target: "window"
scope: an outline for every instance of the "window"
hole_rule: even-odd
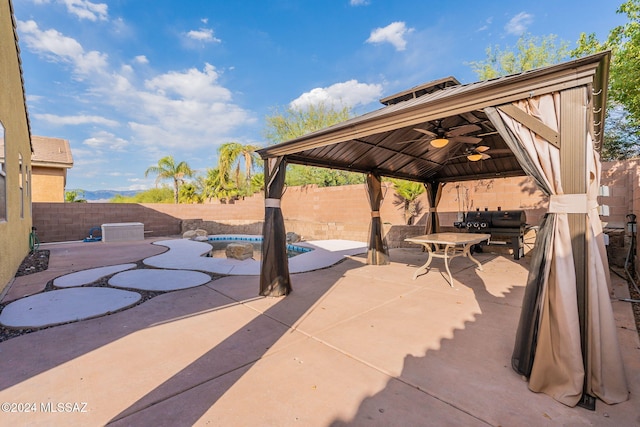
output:
[[[6,150],[4,136],[4,128],[1,122],[0,124],[0,222],[6,221],[7,217],[6,185],[6,166],[5,162],[6,156]]]
[[[26,178],[27,176],[27,182],[26,186],[27,192],[27,198],[29,206],[29,217],[32,217],[33,213],[32,196],[31,179],[31,175],[32,173],[31,168],[28,168]]]
[[[25,198],[24,187],[25,167],[23,163],[23,158],[21,153],[19,153],[19,182],[20,204],[20,218],[24,218],[24,210]]]

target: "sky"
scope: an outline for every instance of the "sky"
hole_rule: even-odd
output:
[[[486,47],[512,48],[523,33],[541,37],[553,34],[573,48],[581,33],[594,33],[603,41],[611,29],[627,20],[615,11],[623,0],[566,0],[510,1],[354,0],[12,0],[17,23],[31,134],[68,139],[75,164],[68,172],[66,190],[144,190],[155,186],[155,176],[144,177],[146,169],[168,154],[203,174],[217,166],[217,148],[227,142],[265,146],[265,117],[290,107],[299,108],[318,102],[351,107],[356,115],[382,108],[379,99],[430,81],[453,75],[464,84],[478,80],[469,63],[486,59]]]

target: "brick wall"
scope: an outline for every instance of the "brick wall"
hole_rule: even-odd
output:
[[[37,232],[41,242],[51,242],[81,240],[89,236],[90,230],[94,227],[100,227],[102,223],[144,222],[146,236],[168,236],[180,234],[181,219],[163,212],[147,205],[135,204],[87,203],[33,203],[33,225],[37,228]]]
[[[212,233],[260,233],[264,212],[263,194],[257,194],[231,204],[122,204],[100,203],[34,203],[34,223],[43,242],[81,240],[88,236],[91,228],[100,227],[103,223],[126,222],[143,222],[147,236],[168,236],[177,235],[188,229],[203,228]],[[316,186],[292,187],[288,188],[283,198],[282,205],[287,230],[295,232],[308,239],[330,239],[337,238],[366,241],[370,218],[370,210],[364,185],[347,186],[320,188]],[[499,206],[505,209],[527,209],[529,223],[538,223],[544,200],[540,194],[532,190],[532,183],[526,178],[509,178],[501,180],[485,180],[445,185],[439,209],[442,225],[451,224],[455,221],[459,203],[458,195],[464,194],[464,205],[472,209],[476,207],[495,209]],[[382,219],[388,229],[393,225],[404,225],[404,211],[390,184],[384,182],[385,201],[380,209]],[[428,203],[425,194],[419,198],[418,214],[415,223],[425,225]],[[496,197],[495,191],[505,197]]]
[[[604,162],[601,177],[601,185],[609,187],[609,196],[599,196],[599,203],[609,206],[610,215],[601,217],[607,234],[611,237],[608,248],[610,264],[620,267],[624,266],[631,242],[631,234],[627,228],[628,214],[636,214],[640,219],[640,160],[637,159],[619,162]],[[635,265],[637,271],[640,272],[640,264],[637,255]],[[636,249],[638,246],[638,238],[636,234]]]

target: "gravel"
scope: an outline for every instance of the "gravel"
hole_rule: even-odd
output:
[[[48,269],[50,250],[37,250],[27,255],[19,267],[15,277],[23,276],[43,271]]]

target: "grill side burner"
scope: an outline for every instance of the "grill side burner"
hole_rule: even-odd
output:
[[[521,210],[495,211],[478,211],[466,213],[464,222],[454,222],[454,226],[458,228],[465,228],[472,233],[486,233],[490,234],[492,239],[510,239],[514,257],[517,260],[524,256],[524,237],[526,226],[526,216],[525,212]],[[493,244],[490,240],[488,244]]]

